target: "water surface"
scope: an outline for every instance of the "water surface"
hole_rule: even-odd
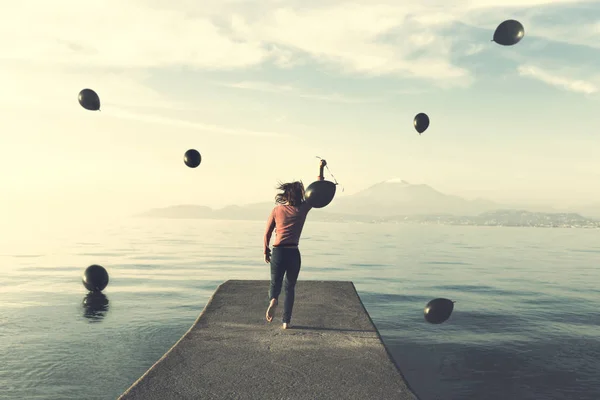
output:
[[[511,399],[600,399],[600,230],[313,223],[308,221],[301,244],[303,262],[300,279],[353,280],[366,307],[410,385],[422,400]],[[91,226],[48,226],[0,233],[0,399],[115,399],[163,355],[192,325],[218,285],[228,279],[269,279],[269,270],[262,257],[263,222],[193,220],[156,220],[132,219]],[[102,298],[88,298],[80,277],[86,266],[96,263],[107,267],[111,280]],[[428,325],[423,318],[424,304],[437,296],[456,300],[454,315],[443,325]]]

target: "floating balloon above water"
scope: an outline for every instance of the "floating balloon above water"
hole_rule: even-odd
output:
[[[320,173],[319,180],[310,184],[305,191],[305,198],[309,205],[314,208],[322,208],[328,205],[333,199],[336,192],[336,184],[330,181],[324,180],[323,174],[326,163],[320,165]]]
[[[507,20],[503,22],[496,28],[492,41],[504,46],[511,46],[516,44],[523,38],[525,33],[523,25],[519,21],[513,20]]]
[[[437,298],[431,301],[425,306],[424,312],[425,320],[430,323],[435,324],[440,324],[446,321],[450,316],[453,310],[454,302],[448,299],[442,298]]]
[[[419,135],[425,131],[429,126],[430,120],[429,122],[429,117],[424,113],[420,113],[415,116],[413,123],[415,128],[419,134]]]
[[[199,152],[197,150],[193,149],[189,149],[184,155],[184,161],[187,166],[191,168],[195,168],[199,166],[201,162],[201,156]]]
[[[90,265],[85,271],[82,278],[82,282],[85,288],[90,291],[95,292],[100,292],[105,289],[109,282],[109,277],[106,269],[99,265]]]
[[[84,89],[80,91],[78,98],[80,105],[84,108],[91,111],[96,111],[100,109],[100,101],[99,97],[96,92],[91,89]]]

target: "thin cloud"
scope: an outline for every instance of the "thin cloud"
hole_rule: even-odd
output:
[[[288,137],[291,135],[275,132],[259,131],[235,128],[231,128],[222,126],[178,119],[169,118],[160,116],[127,112],[119,110],[106,110],[101,113],[112,117],[154,124],[163,124],[181,128],[201,131],[207,133],[241,136],[280,137]]]
[[[600,49],[600,22],[591,22],[588,23],[549,26],[539,26],[535,32],[535,35],[549,40],[574,45],[580,45],[596,49]],[[598,10],[600,12],[600,6]]]
[[[4,8],[0,18],[0,42],[3,48],[2,59],[27,60],[53,65],[96,68],[163,68],[183,66],[211,69],[242,68],[262,63],[270,52],[257,41],[237,41],[221,33],[215,23],[206,15],[190,16],[185,8],[158,9],[134,0],[125,2],[112,0],[97,2],[85,2],[69,0],[57,0],[52,2],[38,1],[16,2]],[[22,31],[22,21],[28,21],[27,34],[16,34]]]
[[[504,8],[525,8],[548,5],[566,5],[571,4],[586,3],[586,0],[505,0],[501,1],[495,0],[474,0],[468,1],[465,5],[467,9],[474,9],[497,8],[501,7]]]
[[[276,137],[289,137],[289,134],[235,128],[219,125],[166,117],[161,115],[161,111],[176,111],[196,110],[197,108],[170,99],[136,81],[136,78],[145,78],[146,74],[120,73],[83,73],[65,72],[56,68],[43,69],[39,67],[19,68],[14,66],[10,68],[0,68],[0,103],[13,107],[18,106],[72,113],[81,112],[81,108],[77,101],[77,95],[80,90],[88,87],[96,90],[101,98],[101,115],[140,122],[153,123],[208,133],[241,136]],[[147,112],[132,112],[127,109],[157,110],[151,114]]]
[[[184,67],[214,70],[240,69],[271,62],[283,69],[310,60],[338,69],[343,73],[370,75],[401,74],[435,80],[463,81],[469,76],[467,71],[449,62],[449,39],[432,31],[426,21],[403,28],[408,15],[428,11],[424,7],[360,4],[351,6],[341,2],[297,12],[285,1],[277,2],[276,7],[256,4],[260,12],[246,7],[216,0],[204,2],[199,7],[187,2],[185,6],[153,7],[146,2],[107,0],[95,3],[66,0],[14,2],[0,15],[0,43],[3,49],[0,60],[19,60],[63,67],[148,69]],[[379,41],[379,36],[394,31],[395,43],[384,44]],[[424,56],[413,60],[405,59],[414,50],[425,52]],[[28,21],[27,35],[14,34],[21,31],[23,19]],[[223,15],[231,15],[228,22],[224,22]],[[428,41],[416,40],[420,37],[428,37]]]
[[[475,45],[476,44],[472,44],[465,50],[464,54],[468,56],[478,54],[485,50],[486,47],[483,45],[479,44]]]
[[[332,102],[352,104],[370,103],[383,101],[386,99],[382,98],[354,97],[336,93],[326,94],[311,92],[309,92],[297,87],[289,85],[278,85],[267,82],[255,81],[243,81],[239,82],[220,82],[214,83],[220,86],[246,90],[251,90],[270,93],[287,94],[303,98],[327,101]]]
[[[79,91],[85,88],[95,89],[100,98],[102,107],[111,106],[162,109],[173,110],[185,110],[190,109],[190,105],[172,99],[148,87],[139,81],[146,79],[147,75],[141,72],[133,73],[129,71],[120,72],[92,71],[74,71],[53,67],[45,68],[39,65],[29,65],[22,61],[17,63],[11,63],[7,66],[0,64],[0,102],[11,104],[23,104],[36,107],[56,109],[78,107],[77,98]]]
[[[452,39],[445,35],[437,34],[427,23],[421,23],[411,18],[412,14],[429,11],[424,7],[403,5],[355,4],[338,3],[332,6],[298,11],[291,8],[280,8],[265,14],[262,18],[251,20],[238,16],[233,28],[238,35],[271,43],[276,43],[285,48],[295,49],[297,53],[309,55],[312,60],[331,67],[336,66],[339,74],[356,74],[369,76],[396,75],[420,78],[455,86],[463,86],[470,82],[469,72],[465,69],[453,65],[450,61]]]
[[[544,5],[573,4],[578,0],[511,0],[507,3],[489,0],[468,1],[454,0],[432,2],[360,1],[349,4],[344,1],[323,1],[314,6],[294,0],[268,1],[260,2],[209,0],[198,3],[188,1],[167,3],[145,0],[88,2],[75,0],[33,0],[25,2],[11,2],[0,15],[0,44],[3,49],[0,60],[18,60],[49,66],[96,69],[129,69],[186,68],[210,70],[235,70],[271,63],[283,69],[311,61],[342,74],[369,76],[399,76],[429,81],[440,87],[466,87],[475,80],[468,69],[454,64],[453,56],[465,50],[454,46],[462,38],[448,35],[448,28],[457,22],[464,22],[487,11],[485,28],[493,32],[496,22],[492,23],[491,12],[499,7],[517,9],[535,6],[544,11]],[[592,24],[583,28],[574,40],[600,43],[596,26]],[[333,101],[342,101],[336,94],[332,96],[308,93],[311,98]],[[556,32],[552,26],[535,26],[536,32]],[[28,21],[27,34],[20,34],[23,20]],[[526,24],[528,35],[533,26]]]
[[[590,95],[598,92],[598,87],[591,82],[579,79],[574,79],[553,73],[551,73],[538,67],[528,65],[518,66],[517,72],[522,76],[541,81],[549,85],[561,88],[568,91]]]

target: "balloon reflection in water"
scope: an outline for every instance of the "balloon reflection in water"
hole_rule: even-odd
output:
[[[90,320],[89,322],[100,322],[106,315],[109,309],[109,301],[107,297],[103,293],[99,292],[89,292],[84,298],[82,303],[84,310],[84,317]]]

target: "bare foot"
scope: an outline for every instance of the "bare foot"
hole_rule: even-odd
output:
[[[291,323],[283,323],[283,329],[290,329],[291,327]]]
[[[269,322],[271,322],[273,318],[273,315],[278,304],[278,300],[276,299],[271,299],[271,301],[266,313],[266,320]]]

